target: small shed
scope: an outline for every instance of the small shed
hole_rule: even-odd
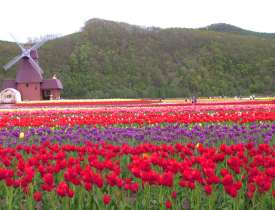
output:
[[[41,85],[42,95],[43,99],[46,100],[55,100],[60,99],[61,90],[63,89],[63,86],[60,80],[56,78],[51,79],[43,80]]]

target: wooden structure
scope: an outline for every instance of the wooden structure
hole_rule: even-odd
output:
[[[38,63],[38,56],[37,49],[43,45],[46,40],[42,40],[42,41],[29,48],[24,48],[21,44],[17,43],[21,50],[22,54],[16,57],[3,67],[6,71],[12,66],[18,62],[20,62],[17,70],[16,79],[14,80],[4,80],[2,86],[2,90],[9,88],[17,89],[20,92],[22,100],[26,101],[27,100],[41,100],[60,99],[60,94],[63,87],[61,81],[54,76],[52,79],[48,79],[44,80],[42,75],[43,71]]]

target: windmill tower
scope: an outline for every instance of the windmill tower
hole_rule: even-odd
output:
[[[56,78],[51,79],[47,80],[43,80],[43,71],[38,63],[38,54],[37,50],[48,40],[46,38],[30,47],[24,47],[14,39],[17,44],[21,50],[21,54],[12,59],[12,60],[3,67],[6,71],[14,65],[19,62],[19,63],[15,80],[6,80],[4,81],[2,89],[11,88],[17,89],[21,94],[22,100],[33,100],[52,99],[56,99],[60,98],[60,92],[63,88],[62,83]]]

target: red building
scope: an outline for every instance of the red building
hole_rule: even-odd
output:
[[[4,80],[2,86],[2,90],[8,88],[13,88],[19,91],[21,95],[22,100],[50,100],[60,99],[61,90],[64,88],[60,80],[58,80],[55,76],[51,79],[44,80],[42,75],[44,71],[40,67],[38,63],[38,55],[37,50],[43,43],[37,43],[32,47],[27,49],[23,48],[20,44],[17,43],[23,52],[20,56],[16,57],[12,60],[6,65],[3,67],[7,70],[12,66],[19,61],[20,62],[18,68],[15,80]]]

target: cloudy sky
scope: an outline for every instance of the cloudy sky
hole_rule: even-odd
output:
[[[202,27],[214,23],[219,23],[221,22],[235,25],[250,30],[261,32],[275,32],[275,0],[150,0],[137,0],[139,1],[123,0],[110,1],[104,0],[8,0],[1,0],[0,4],[1,8],[0,15],[0,40],[11,40],[9,33],[11,33],[15,36],[22,42],[26,41],[29,38],[39,37],[48,34],[56,34],[63,35],[79,31],[86,21],[92,18],[100,18],[110,20],[125,22],[132,24],[144,26],[155,26],[164,28],[171,27],[180,27],[193,28]]]

